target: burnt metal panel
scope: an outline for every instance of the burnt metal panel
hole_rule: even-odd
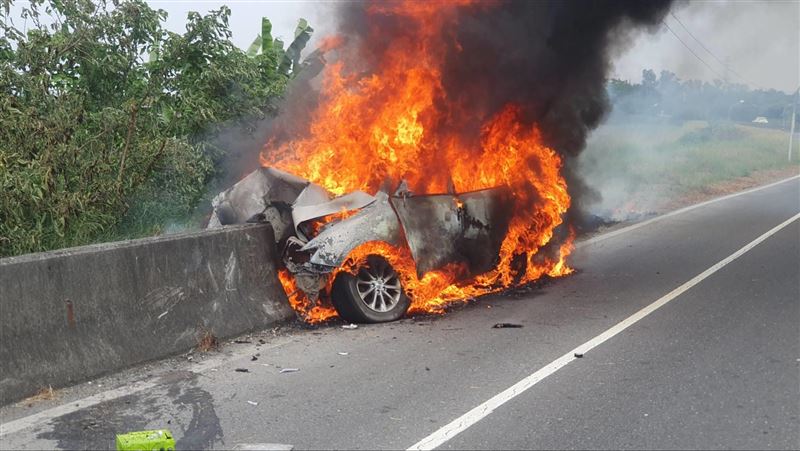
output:
[[[232,187],[216,196],[212,201],[214,210],[209,221],[208,227],[217,227],[223,225],[244,223],[253,216],[264,212],[270,204],[276,204],[291,205],[308,184],[308,181],[282,171],[272,168],[259,168],[238,182]]]
[[[405,197],[392,197],[391,202],[403,227],[406,239],[416,264],[419,278],[428,271],[440,268],[450,263],[461,262],[468,264],[470,273],[477,274],[491,270],[495,265],[500,246],[508,228],[508,223],[513,205],[513,199],[509,190],[502,188],[493,188],[454,195],[450,194],[428,195]]]
[[[495,265],[500,246],[505,236],[513,207],[513,194],[506,188],[495,188],[459,194],[413,195],[405,189],[400,189],[394,198],[381,191],[373,197],[359,190],[331,200],[323,188],[293,175],[271,168],[260,168],[212,200],[214,211],[208,227],[244,222],[256,215],[272,223],[277,243],[284,243],[293,235],[298,235],[298,245],[306,240],[297,227],[303,222],[345,210],[360,210],[354,215],[343,220],[334,220],[324,226],[316,237],[298,249],[311,255],[306,263],[295,262],[294,273],[322,274],[337,268],[355,247],[369,241],[382,241],[394,245],[400,245],[403,231],[420,275],[454,262],[465,262],[473,274],[489,271]]]
[[[503,188],[493,188],[461,194],[457,197],[462,203],[464,231],[458,245],[469,264],[471,274],[480,274],[493,269],[496,264],[502,242],[506,235],[513,208],[513,198],[510,190]]]
[[[313,252],[310,259],[310,263],[329,267],[329,271],[341,265],[349,253],[359,245],[371,241],[383,241],[396,246],[400,240],[400,224],[390,204],[386,193],[380,192],[375,195],[375,201],[366,206],[353,216],[327,225],[318,235],[304,246],[301,250]]]
[[[460,216],[457,198],[449,193],[440,195],[425,195],[406,197],[391,197],[391,203],[395,210],[405,233],[406,240],[416,264],[418,276],[452,262],[464,260],[457,248],[457,243],[463,232],[462,220]]]
[[[301,205],[298,199],[293,208],[292,215],[295,228],[298,235],[301,235],[300,224],[306,221],[345,211],[350,211],[362,208],[370,204],[375,201],[375,197],[361,191],[355,191],[330,200],[326,199],[316,204],[311,204],[307,203]]]
[[[292,204],[293,208],[308,206],[324,203],[330,200],[330,194],[322,186],[309,182],[299,195],[296,198]]]

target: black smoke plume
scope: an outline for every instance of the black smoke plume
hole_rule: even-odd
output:
[[[441,30],[443,40],[449,43],[444,57],[443,86],[447,99],[442,108],[476,112],[474,121],[463,134],[478,133],[480,120],[494,114],[510,102],[520,105],[528,122],[539,126],[546,144],[563,156],[565,176],[573,199],[573,222],[578,221],[582,203],[594,195],[577,177],[575,169],[577,156],[585,146],[588,133],[600,124],[610,108],[606,92],[606,80],[614,53],[631,41],[636,31],[642,28],[655,30],[669,10],[672,0],[621,0],[599,1],[579,0],[480,1],[459,8],[452,27]],[[382,53],[395,36],[408,35],[416,24],[401,15],[368,15],[369,2],[345,3],[340,9],[340,32],[345,36],[368,43],[361,46],[364,65],[380,64]],[[457,127],[465,127],[463,120]],[[443,122],[442,127],[452,126]]]

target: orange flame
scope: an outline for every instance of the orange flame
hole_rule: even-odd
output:
[[[356,214],[360,210],[348,210],[343,207],[340,211],[318,218],[309,221],[308,228],[310,232],[311,236],[315,236],[321,231],[324,226],[333,221],[340,221]]]
[[[337,312],[333,307],[325,305],[319,305],[313,302],[306,296],[304,292],[297,288],[295,279],[287,269],[281,269],[277,274],[287,296],[291,307],[309,323],[316,324],[337,316]]]
[[[412,311],[441,312],[448,303],[500,290],[548,275],[554,277],[572,273],[566,262],[575,235],[571,234],[554,252],[549,244],[571,202],[566,183],[560,172],[562,163],[558,154],[543,144],[539,129],[524,122],[520,105],[509,104],[494,114],[462,109],[457,99],[449,99],[441,84],[445,45],[457,45],[447,33],[449,21],[457,20],[457,9],[471,2],[406,2],[377,2],[369,6],[366,13],[373,16],[399,15],[410,22],[410,32],[387,38],[377,24],[369,32],[386,47],[371,53],[367,42],[349,43],[334,39],[338,60],[325,66],[320,103],[313,114],[308,136],[284,143],[268,143],[261,157],[262,164],[297,174],[339,195],[358,189],[375,193],[387,179],[395,183],[404,178],[414,193],[444,193],[450,185],[462,192],[507,185],[513,191],[515,209],[494,270],[460,283],[466,268],[455,264],[425,274],[419,280],[409,250],[380,243],[367,243],[353,250],[342,270],[347,270],[370,254],[384,255],[400,274],[405,292],[412,298]],[[296,300],[292,303],[309,321],[318,322],[331,316],[330,309],[312,307]],[[375,69],[364,73],[362,55],[371,55]],[[288,294],[294,288],[287,273],[280,276]]]

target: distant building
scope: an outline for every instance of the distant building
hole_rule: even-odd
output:
[[[752,123],[765,124],[769,123],[766,117],[760,116],[758,117],[756,117],[752,122]]]

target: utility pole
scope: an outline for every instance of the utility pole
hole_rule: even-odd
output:
[[[788,160],[790,163],[792,159],[793,141],[795,127],[796,115],[796,110],[798,98],[798,95],[800,95],[800,88],[799,86],[795,93],[793,104],[792,114],[791,118],[790,135],[788,153]]]

